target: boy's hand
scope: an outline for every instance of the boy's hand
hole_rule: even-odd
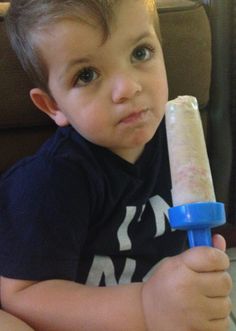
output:
[[[172,330],[185,331],[227,331],[229,323],[229,316],[231,309],[231,302],[229,296],[232,286],[232,281],[230,276],[227,271],[229,264],[229,260],[227,256],[223,251],[225,248],[225,240],[218,235],[213,238],[213,244],[215,248],[207,247],[196,247],[188,250],[180,255],[166,259],[160,264],[155,273],[143,286],[142,296],[144,312],[148,329],[148,331],[168,331]]]

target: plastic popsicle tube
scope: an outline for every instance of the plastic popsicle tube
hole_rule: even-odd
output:
[[[189,247],[200,246],[212,246],[211,233],[211,228],[224,224],[226,220],[224,204],[216,201],[211,173],[203,131],[198,105],[196,98],[192,96],[181,96],[168,102],[166,106],[166,112],[165,116],[170,167],[172,184],[172,193],[173,207],[168,210],[171,227],[175,229],[187,230],[189,243]]]

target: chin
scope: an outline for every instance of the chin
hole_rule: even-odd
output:
[[[153,137],[154,136],[157,129],[156,127],[155,129],[147,131],[146,130],[138,132],[137,133],[134,138],[133,140],[134,146],[144,145],[148,143]]]

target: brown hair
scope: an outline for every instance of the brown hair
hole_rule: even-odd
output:
[[[109,24],[114,14],[113,8],[120,0],[12,0],[5,19],[8,34],[11,44],[19,59],[23,67],[36,86],[49,93],[48,86],[48,71],[41,56],[36,40],[35,36],[46,27],[59,21],[65,19],[74,19],[86,22],[86,23],[95,22],[101,27],[104,34],[105,41],[109,34]],[[155,0],[144,0],[154,17],[155,30],[159,36],[159,24]]]

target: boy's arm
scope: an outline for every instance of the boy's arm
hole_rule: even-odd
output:
[[[0,319],[1,331],[33,331],[33,329],[22,321],[15,317],[10,314],[7,313],[0,309]]]
[[[1,278],[1,298],[4,309],[23,319],[31,325],[38,331],[76,331],[80,330],[113,331],[164,331],[175,330],[188,331],[192,330],[205,331],[226,331],[228,326],[228,319],[231,308],[229,295],[232,285],[231,279],[226,270],[229,266],[229,260],[225,253],[219,249],[207,247],[196,247],[176,256],[162,261],[153,276],[145,283],[140,283],[110,287],[91,287],[64,280],[51,280],[37,283]]]
[[[91,287],[79,284],[71,281],[57,280],[51,280],[35,283],[35,282],[10,279],[2,277],[1,282],[1,297],[3,308],[14,315],[18,316],[31,325],[38,331],[76,331],[80,330],[113,331],[146,331],[142,307],[141,298],[142,284],[140,283],[110,287]]]

